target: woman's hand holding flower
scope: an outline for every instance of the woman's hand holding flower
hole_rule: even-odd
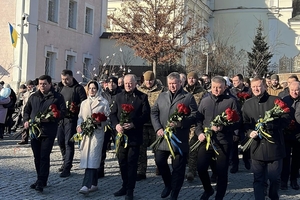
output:
[[[117,132],[119,133],[123,133],[124,129],[123,128],[120,124],[117,124],[116,127]]]
[[[82,131],[81,126],[77,126],[77,128],[76,128],[78,133],[81,133]]]

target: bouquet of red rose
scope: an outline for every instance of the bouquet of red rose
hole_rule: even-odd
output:
[[[189,115],[190,113],[190,109],[182,103],[178,104],[174,112],[170,117],[167,123],[166,127],[164,131],[164,136],[161,136],[157,138],[155,142],[150,145],[150,149],[151,148],[156,151],[163,139],[165,139],[168,145],[170,151],[173,158],[175,158],[175,155],[173,147],[178,150],[181,155],[182,155],[182,152],[180,148],[177,143],[181,143],[181,142],[176,136],[174,133],[176,129],[175,128],[174,126],[171,126],[171,122],[172,123],[176,126],[177,123],[182,121],[184,117]]]
[[[214,133],[214,131],[210,128],[213,126],[226,126],[230,125],[239,121],[240,119],[239,115],[236,110],[232,110],[231,108],[227,108],[224,112],[219,115],[218,114],[212,122],[211,120],[211,127],[206,127],[204,128],[204,132],[206,139],[206,149],[207,151],[210,145],[211,145],[216,153],[217,154],[219,154],[216,149],[211,138]],[[197,149],[201,143],[198,139],[197,142],[189,148],[191,152]]]
[[[107,119],[107,118],[103,113],[97,112],[99,113],[94,113],[83,122],[81,123],[81,127],[82,131],[83,132],[74,134],[72,138],[71,137],[71,141],[80,141],[82,140],[84,135],[91,137],[94,133],[94,132],[97,127],[97,125],[101,125],[101,122],[105,122]]]
[[[251,95],[249,93],[243,92],[239,92],[238,91],[237,96],[239,100],[240,103],[241,101],[242,105],[247,99],[251,98]]]
[[[67,101],[66,104],[67,109],[66,116],[69,117],[74,117],[78,115],[79,111],[79,107],[78,104],[77,106],[75,102],[71,102]]]
[[[258,134],[259,139],[266,139],[268,142],[273,143],[275,143],[271,140],[272,136],[266,132],[266,128],[265,126],[267,122],[271,122],[276,119],[280,118],[283,114],[289,113],[290,111],[289,107],[281,100],[279,99],[275,99],[274,104],[275,102],[275,106],[271,109],[270,110],[265,112],[265,114],[264,118],[259,118],[258,121],[255,126],[255,130],[259,133]],[[253,138],[249,138],[246,143],[242,146],[242,150],[245,151],[250,147],[253,141]]]
[[[30,135],[31,139],[39,138],[41,135],[41,131],[40,126],[43,121],[47,120],[51,122],[52,122],[60,118],[60,112],[55,104],[51,104],[47,110],[43,113],[39,113],[35,116],[34,120],[30,119],[29,122],[29,127]]]
[[[121,107],[122,109],[120,118],[120,122],[119,122],[121,126],[125,123],[130,123],[131,121],[130,114],[134,109],[134,108],[132,104],[122,104]],[[126,148],[128,143],[128,136],[126,134],[122,133],[117,133],[115,141],[116,151],[117,156],[118,154],[119,148],[122,141],[124,141],[124,148]]]

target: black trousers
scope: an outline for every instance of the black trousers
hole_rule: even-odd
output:
[[[46,185],[48,180],[50,167],[50,154],[52,150],[55,138],[56,137],[41,137],[37,139],[31,139],[31,147],[34,155],[34,159],[35,167],[37,174],[37,180],[45,185]]]
[[[188,153],[183,153],[182,157],[179,153],[175,153],[175,159],[172,160],[172,173],[171,171],[167,161],[170,155],[170,151],[165,151],[157,150],[155,153],[155,162],[159,171],[161,174],[164,183],[166,187],[171,187],[173,192],[177,193],[178,194],[183,184],[185,175],[185,170],[187,162],[187,157]]]
[[[282,170],[281,175],[281,181],[285,183],[287,183],[290,176],[290,180],[297,180],[297,178],[299,167],[300,166],[299,163],[300,157],[299,159],[300,149],[300,143],[297,141],[286,141],[285,144],[286,157],[283,160]],[[291,154],[292,152],[292,156]]]
[[[127,189],[127,191],[133,191],[135,187],[136,180],[137,174],[137,165],[139,154],[139,146],[127,146],[125,149],[123,145],[120,145],[119,150],[118,156],[118,160],[120,168],[122,180],[123,181],[122,186],[122,187]]]
[[[239,141],[237,141],[233,142],[233,143],[231,151],[231,155],[232,167],[238,167],[239,165],[239,153],[238,149]],[[250,152],[248,151],[246,151],[242,153],[243,157],[242,160],[243,158],[244,163],[249,162],[250,156]]]
[[[97,171],[98,171],[98,175],[103,174],[104,174],[104,168],[106,156],[106,152],[109,144],[110,144],[111,140],[111,137],[114,143],[114,135],[112,131],[113,130],[107,130],[105,133],[104,141],[103,143],[102,154],[101,159],[100,166]]]
[[[88,168],[84,170],[86,171],[85,172],[82,186],[87,186],[85,187],[91,188],[91,185],[97,186],[98,182],[97,171],[97,169],[92,169]]]
[[[72,166],[73,159],[75,150],[75,146],[73,141],[70,140],[72,137],[76,132],[77,120],[73,120],[65,118],[58,127],[57,138],[58,144],[60,148],[64,163],[63,166],[64,166],[64,170],[69,171],[71,170]]]
[[[210,145],[209,150],[206,150],[206,143],[202,143],[199,148],[198,154],[197,167],[198,172],[200,179],[202,182],[205,192],[209,193],[212,189],[211,183],[208,171],[208,168],[210,164],[213,157],[216,159],[215,172],[218,178],[217,179],[217,191],[215,199],[223,199],[224,196],[226,192],[228,181],[228,176],[229,156],[231,148],[231,145],[216,145],[217,151],[220,155],[217,155]]]
[[[280,177],[282,169],[282,158],[281,160],[271,161],[273,162],[260,161],[252,159],[252,170],[254,174],[254,180],[253,184],[254,190],[255,199],[258,200],[265,200],[264,189],[266,177],[268,178],[270,183],[269,192],[269,198],[272,200],[278,200],[279,198],[278,192],[280,185]]]

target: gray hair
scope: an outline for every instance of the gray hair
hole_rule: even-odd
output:
[[[130,77],[133,82],[137,83],[137,78],[135,74],[128,74],[123,77],[125,78],[126,77]]]
[[[171,72],[167,77],[167,79],[173,80],[176,79],[180,81],[180,74],[177,72]]]
[[[218,83],[226,85],[226,80],[221,76],[216,76],[212,78],[211,81],[211,82]]]

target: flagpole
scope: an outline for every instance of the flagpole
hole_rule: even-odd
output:
[[[23,18],[22,18],[25,11],[25,0],[22,0],[22,7],[21,22],[20,39],[20,45],[19,56],[19,60],[17,74],[17,88],[19,88],[21,81],[22,65],[23,49],[23,40],[24,26],[23,22],[24,22]]]

